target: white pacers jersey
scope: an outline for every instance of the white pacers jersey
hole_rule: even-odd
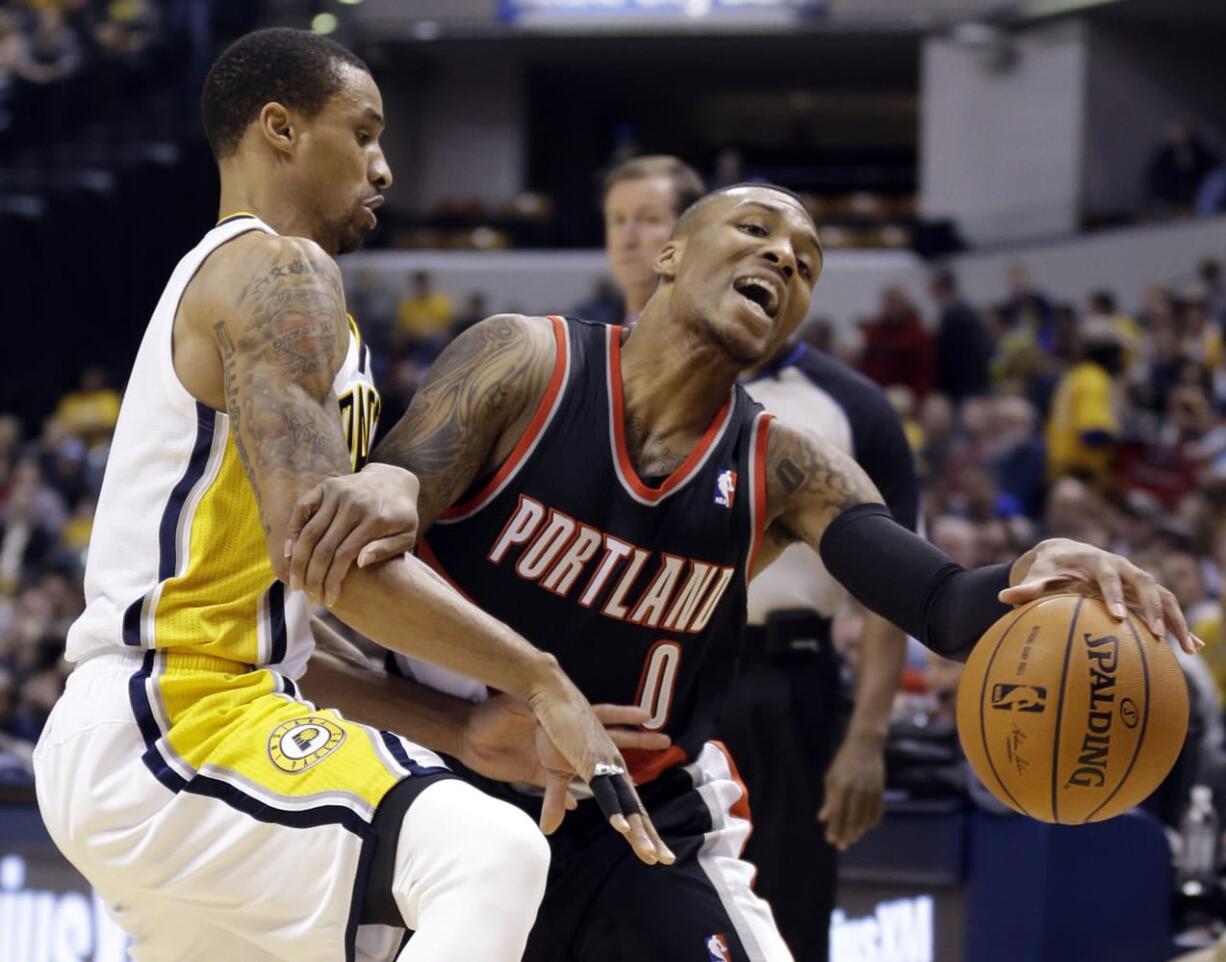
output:
[[[119,647],[166,650],[209,656],[252,666],[270,667],[291,678],[300,677],[313,646],[306,593],[289,591],[274,576],[263,535],[256,499],[240,461],[226,415],[199,402],[179,381],[172,359],[172,325],[185,290],[207,257],[221,245],[250,230],[276,233],[253,215],[239,214],[220,222],[177,265],[157,305],[145,333],[127,385],[110,452],[89,547],[85,578],[86,609],[68,633],[67,658],[76,662],[95,651]],[[366,458],[381,404],[371,376],[369,354],[351,317],[348,353],[334,384],[355,470]]]

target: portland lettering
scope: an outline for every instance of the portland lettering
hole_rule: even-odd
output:
[[[488,552],[487,559],[495,565],[512,564],[518,576],[562,597],[572,597],[582,607],[595,608],[609,618],[680,633],[699,633],[706,628],[733,577],[735,569],[667,553],[660,553],[626,542],[521,494],[516,508]]]
[[[1112,727],[1115,715],[1115,689],[1118,664],[1119,640],[1114,634],[1094,639],[1089,632],[1084,637],[1089,666],[1090,699],[1086,730],[1077,759],[1078,766],[1070,776],[1066,785],[1101,788],[1105,785]]]

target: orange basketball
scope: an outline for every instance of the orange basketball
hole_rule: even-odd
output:
[[[1045,597],[1008,613],[984,635],[968,659],[957,696],[957,723],[962,746],[976,774],[996,797],[1016,811],[1047,822],[1074,824],[1104,820],[1122,813],[1146,799],[1170,772],[1184,744],[1189,714],[1188,690],[1172,648],[1131,614],[1125,622],[1112,619],[1101,600],[1074,595]]]

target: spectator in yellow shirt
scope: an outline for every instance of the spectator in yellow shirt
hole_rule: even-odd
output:
[[[100,368],[90,367],[83,372],[78,389],[63,396],[56,409],[56,416],[70,432],[82,438],[89,447],[107,438],[114,428],[118,417],[121,400],[120,392],[106,386],[106,375]]]
[[[409,290],[399,304],[396,313],[396,340],[410,348],[426,348],[434,351],[441,350],[449,335],[454,312],[453,302],[445,293],[433,289],[431,275],[425,271],[415,271],[412,276]]]
[[[1096,319],[1087,323],[1082,333],[1083,359],[1063,375],[1055,391],[1046,432],[1049,478],[1054,479],[1067,475],[1072,475],[1102,486],[1109,478],[1119,425],[1115,410],[1115,378],[1123,371],[1124,345],[1118,329],[1114,324]]]

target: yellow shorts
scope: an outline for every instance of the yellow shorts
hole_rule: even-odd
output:
[[[74,671],[36,749],[35,763],[40,810],[54,841],[100,893],[134,941],[134,959],[215,960],[218,945],[241,945],[243,958],[292,958],[306,962],[336,962],[354,958],[360,910],[374,834],[370,824],[380,800],[403,778],[447,771],[439,756],[396,735],[357,724],[303,700],[290,680],[268,670],[249,670],[212,658],[117,650],[89,658]],[[189,945],[205,946],[198,957],[185,948]]]
[[[193,788],[231,802],[240,809],[251,806],[242,796],[288,814],[325,806],[341,806],[367,822],[384,795],[402,778],[445,765],[435,754],[400,737],[345,720],[335,710],[319,710],[299,697],[295,684],[272,670],[235,670],[241,667],[207,656],[144,652],[141,667],[129,681],[129,700],[146,745],[144,760],[150,771],[171,791],[180,791],[193,782],[212,779],[219,785]]]

